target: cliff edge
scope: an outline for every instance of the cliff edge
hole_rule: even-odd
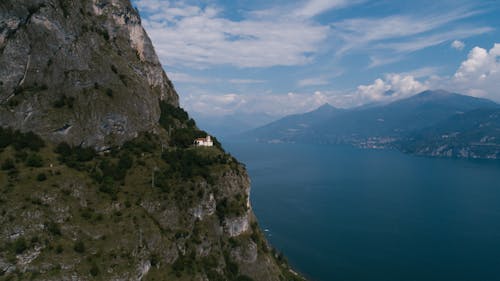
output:
[[[207,136],[178,104],[178,96],[172,84],[165,74],[137,13],[128,0],[101,0],[83,1],[55,0],[7,0],[0,3],[0,223],[0,280],[273,280],[303,280],[287,264],[285,259],[269,246],[257,223],[249,202],[250,181],[243,166],[224,151],[215,138],[213,147],[194,147],[193,139]]]

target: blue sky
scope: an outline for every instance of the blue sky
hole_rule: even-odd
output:
[[[437,1],[302,0],[298,1],[228,0],[133,0],[134,5],[140,10],[145,28],[150,36],[168,76],[172,79],[181,98],[181,105],[196,115],[218,116],[239,113],[279,116],[311,110],[326,102],[338,107],[347,108],[375,102],[386,102],[410,96],[423,90],[441,88],[466,94],[500,100],[500,43],[500,16],[500,1],[441,0]]]

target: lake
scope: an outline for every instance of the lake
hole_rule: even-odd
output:
[[[292,266],[313,281],[345,281],[368,280],[399,281],[425,280],[447,281],[500,280],[500,162],[490,161],[422,158],[387,150],[366,150],[345,146],[244,143],[225,141],[223,147],[246,165],[252,181],[251,199],[253,207],[261,225],[273,246],[284,253]]]

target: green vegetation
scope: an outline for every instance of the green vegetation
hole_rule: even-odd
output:
[[[141,260],[132,249],[137,249],[138,237],[144,237],[142,241],[154,241],[155,245],[144,249],[152,267],[145,280],[155,280],[170,279],[189,280],[196,276],[205,276],[210,280],[253,280],[242,272],[241,264],[231,258],[230,252],[252,241],[256,241],[260,253],[268,253],[266,242],[256,225],[252,224],[251,233],[237,240],[215,233],[214,224],[222,224],[226,217],[240,216],[246,213],[246,192],[228,193],[225,182],[242,176],[242,168],[236,160],[216,147],[203,148],[171,146],[171,138],[145,133],[119,147],[115,147],[105,152],[97,152],[93,149],[61,143],[55,146],[38,141],[26,142],[20,136],[30,135],[3,129],[0,137],[4,144],[0,152],[0,203],[0,207],[5,227],[23,224],[27,232],[12,242],[0,241],[0,257],[15,263],[17,255],[41,249],[40,258],[32,263],[34,269],[49,261],[54,266],[40,274],[44,276],[61,276],[66,270],[59,265],[65,261],[78,260],[77,271],[81,274],[95,278],[109,279],[112,275],[102,268],[113,268],[113,272],[129,272],[129,264],[137,265]],[[210,196],[215,196],[216,212],[202,220],[194,219],[191,210],[206,203]],[[163,254],[168,248],[178,244],[185,248],[173,262],[167,263]],[[40,214],[43,225],[39,229],[21,214]],[[207,244],[211,246],[209,256],[199,256],[197,248]],[[26,272],[20,277],[12,280],[31,279],[34,273]],[[176,111],[179,118],[186,120],[181,111]],[[289,273],[283,268],[283,276]],[[184,129],[190,128],[183,122]]]
[[[106,91],[106,95],[109,97],[113,97],[113,90],[111,88],[107,88]]]
[[[26,165],[29,167],[42,167],[43,165],[43,160],[41,156],[39,154],[35,153],[31,153],[27,156],[26,161]]]
[[[44,147],[45,145],[44,141],[37,135],[31,132],[26,133],[22,133],[18,131],[15,131],[9,128],[4,128],[0,127],[0,149],[11,145],[17,150],[30,149],[28,150],[37,151]]]
[[[83,241],[79,240],[75,242],[73,248],[75,252],[80,253],[84,253],[85,251],[85,245]]]
[[[170,145],[175,147],[186,148],[192,146],[195,139],[207,136],[207,132],[198,129],[194,120],[189,117],[188,113],[179,107],[176,107],[163,101],[160,101],[160,107],[161,113],[159,122],[161,126],[171,133]],[[214,146],[221,150],[223,149],[219,141],[213,136]],[[182,126],[176,126],[176,124],[182,124]]]
[[[74,105],[75,99],[74,97],[69,97],[65,95],[61,95],[53,104],[53,107],[56,108],[61,108],[66,106],[67,108],[72,109]]]
[[[13,160],[10,158],[6,158],[8,159],[5,159],[1,166],[1,169],[4,170],[11,170],[15,169],[15,165]]]
[[[41,173],[37,175],[37,180],[41,182],[46,180],[47,178],[47,176],[43,173]]]

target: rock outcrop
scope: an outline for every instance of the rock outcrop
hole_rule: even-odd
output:
[[[119,144],[137,136],[140,131],[155,131],[160,114],[158,100],[163,100],[178,107],[178,97],[172,84],[165,74],[153,48],[152,43],[142,27],[138,13],[128,1],[114,0],[73,1],[65,0],[42,1],[38,0],[7,0],[0,3],[0,88],[0,125],[13,127],[22,131],[32,131],[47,139],[58,142],[63,141],[76,145],[92,146],[100,149]]]

